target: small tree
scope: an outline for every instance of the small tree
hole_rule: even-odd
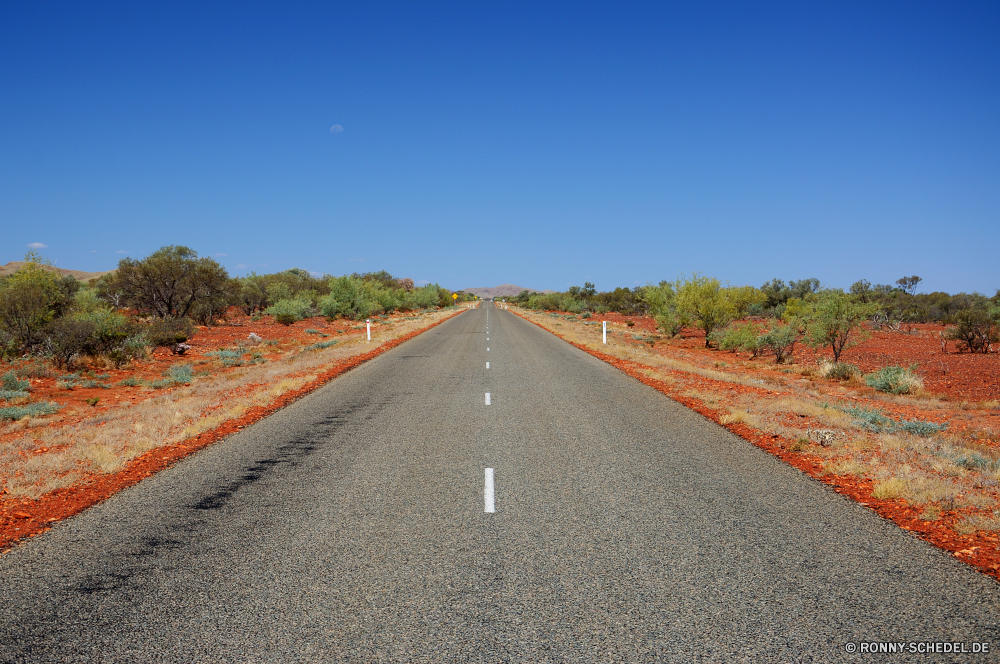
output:
[[[819,298],[810,312],[804,317],[806,343],[815,348],[831,347],[834,357],[834,363],[838,362],[843,351],[863,341],[868,335],[862,324],[877,311],[877,304],[859,302],[856,297],[839,290],[828,290],[820,293]]]
[[[710,346],[710,335],[713,330],[724,327],[734,320],[744,315],[753,304],[763,304],[768,298],[761,290],[748,286],[723,288],[718,279],[710,278],[694,274],[689,280],[678,280],[676,287],[676,304],[678,311],[683,312],[706,332],[706,347]]]
[[[0,280],[0,324],[18,350],[25,352],[30,351],[43,341],[45,329],[55,317],[57,312],[65,310],[68,306],[66,290],[61,286],[59,277],[34,260],[38,256],[29,253],[26,264],[13,274]]]
[[[265,288],[264,280],[259,276],[252,272],[251,274],[245,277],[238,279],[239,293],[238,299],[240,307],[246,315],[250,316],[267,308],[268,304],[268,295]]]
[[[913,295],[917,286],[922,280],[919,276],[914,275],[907,277],[903,277],[897,280],[897,285],[905,292],[910,295]]]
[[[971,307],[958,311],[953,318],[955,325],[947,331],[947,338],[957,341],[960,351],[967,351],[971,353],[987,353],[992,349],[992,345],[1000,340],[1000,307],[988,307],[989,301],[978,301]]]
[[[117,272],[106,282],[101,294],[120,294],[119,304],[161,318],[187,316],[198,302],[218,297],[220,292],[224,292],[229,279],[225,269],[210,257],[199,258],[196,252],[184,246],[166,246],[140,261],[128,258],[121,260]]]
[[[686,313],[678,310],[676,292],[673,283],[666,281],[661,281],[658,286],[648,285],[642,290],[642,299],[649,313],[655,320],[658,328],[671,337],[675,336],[680,333],[683,328],[689,324]]]

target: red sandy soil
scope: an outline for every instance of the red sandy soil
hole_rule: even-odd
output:
[[[206,353],[247,343],[248,335],[255,333],[266,341],[277,341],[278,345],[246,346],[248,351],[259,352],[267,359],[272,360],[290,348],[343,337],[365,333],[363,322],[360,329],[351,329],[358,324],[351,321],[336,321],[329,324],[321,318],[300,321],[288,326],[275,323],[269,315],[255,322],[243,315],[234,312],[223,325],[196,328],[195,336],[187,342],[192,348],[183,355],[176,355],[166,348],[155,349],[149,360],[135,362],[124,368],[90,368],[89,374],[110,376],[98,381],[112,386],[109,388],[89,388],[75,387],[69,390],[56,388],[59,377],[70,372],[53,369],[51,377],[31,379],[32,401],[52,401],[63,407],[58,418],[58,425],[72,424],[125,402],[137,403],[161,393],[141,386],[118,386],[119,381],[132,377],[147,380],[160,380],[165,371],[175,364],[192,364],[200,360],[211,359]],[[237,370],[220,366],[217,361],[195,367],[195,372],[210,371],[214,374]],[[90,377],[86,369],[74,369],[84,380]],[[86,401],[95,397],[100,399],[96,406],[90,406]],[[10,436],[21,436],[22,431],[0,437],[0,443]],[[315,329],[330,336],[307,333],[306,329]],[[373,322],[374,330],[379,322]],[[7,370],[0,367],[0,373]]]
[[[824,473],[821,459],[809,457],[808,449],[802,452],[790,451],[793,442],[777,435],[763,433],[742,423],[734,423],[723,426],[744,439],[892,521],[902,528],[946,551],[990,576],[1000,579],[1000,537],[995,533],[982,531],[969,535],[960,535],[953,529],[957,521],[976,510],[943,511],[936,521],[926,521],[921,518],[922,507],[909,505],[902,499],[883,500],[872,497],[873,483],[871,479]],[[953,347],[944,353],[938,333],[945,328],[935,325],[915,325],[910,333],[878,331],[868,340],[844,354],[843,360],[855,363],[865,372],[891,365],[909,366],[915,362],[928,390],[940,397],[953,400],[995,400],[1000,398],[1000,356],[957,354]],[[641,364],[621,359],[570,341],[572,345],[608,363],[717,423],[727,411],[710,408],[699,400],[681,394],[695,387],[707,388],[724,403],[748,394],[758,398],[774,397],[770,392],[680,371],[669,372],[676,382],[670,383],[649,377]],[[962,410],[928,411],[863,398],[865,393],[874,393],[870,388],[858,388],[857,404],[880,409],[898,418],[932,420],[938,422],[953,419],[949,431],[961,430],[974,424],[1000,431],[1000,414],[996,410],[971,418]],[[655,344],[655,348],[666,355],[680,357],[689,362],[709,366],[722,361],[731,362],[735,354],[704,347],[704,333],[685,330],[681,338]],[[590,319],[599,323],[605,319],[618,337],[630,340],[632,335],[642,337],[656,334],[655,322],[648,318],[610,313]],[[751,373],[756,376],[769,376],[788,382],[778,366],[763,368],[755,365]],[[798,362],[814,361],[813,350],[796,351]],[[927,371],[938,362],[947,364],[947,373]],[[1000,440],[982,439],[984,445],[1000,448]],[[834,381],[816,381],[837,389]],[[790,413],[789,419],[800,417]],[[970,421],[954,421],[963,417]]]
[[[385,343],[374,350],[339,361],[303,387],[284,394],[269,406],[253,408],[240,418],[229,421],[217,428],[177,444],[155,449],[131,461],[121,470],[112,474],[93,474],[80,484],[50,492],[37,499],[6,499],[0,491],[0,551],[10,548],[18,541],[48,530],[51,524],[78,513],[91,506],[194,453],[261,419],[325,384],[336,377],[443,322],[448,318]],[[200,329],[189,343],[193,348],[180,357],[159,349],[150,361],[122,370],[101,369],[95,373],[110,373],[112,377],[103,382],[114,383],[130,376],[157,379],[171,365],[204,358],[207,351],[236,346],[253,331],[266,340],[279,339],[279,346],[257,346],[252,349],[267,354],[283,349],[365,332],[363,322],[360,330],[352,330],[355,322],[339,321],[327,324],[321,319],[301,321],[290,326],[276,324],[268,316],[254,323],[244,316],[231,316],[228,325]],[[52,425],[64,426],[93,415],[96,409],[86,404],[85,399],[94,396],[102,397],[96,411],[106,403],[129,401],[134,403],[162,392],[145,390],[141,387],[126,387],[56,390],[54,378],[32,380],[33,400],[53,399],[61,404],[81,406],[79,412]],[[305,329],[318,329],[332,336],[327,337],[306,333]],[[39,448],[33,453],[46,453],[49,449]],[[7,436],[21,436],[24,432],[16,432]],[[390,318],[402,319],[405,313]],[[373,321],[373,331],[379,322]]]
[[[874,331],[868,339],[844,352],[840,360],[857,365],[862,372],[868,373],[887,366],[906,366],[917,365],[917,373],[924,379],[926,391],[950,400],[974,402],[1000,400],[1000,353],[980,354],[958,353],[954,341],[942,346],[942,336],[946,326],[933,324],[912,324],[904,331]],[[669,341],[670,348],[690,350],[714,361],[727,361],[735,354],[704,347],[705,337],[703,331],[685,329],[679,338]],[[608,313],[591,319],[599,322],[603,319],[615,324],[615,331],[626,330],[636,335],[656,335],[655,322],[652,318]],[[815,364],[819,357],[833,358],[829,353],[818,353],[800,344],[793,355],[796,362]],[[635,324],[631,327],[626,326],[629,321]]]

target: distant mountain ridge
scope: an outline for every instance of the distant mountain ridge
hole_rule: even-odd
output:
[[[114,271],[114,270],[99,272],[87,272],[76,270],[71,270],[52,266],[42,265],[41,267],[46,270],[58,273],[58,274],[71,276],[79,281],[87,281],[98,278],[104,275]],[[12,261],[0,267],[0,276],[7,276],[15,272],[27,263],[23,261]]]
[[[515,296],[526,290],[533,293],[550,293],[556,291],[548,290],[540,291],[511,284],[504,284],[494,287],[485,287],[463,288],[462,292],[473,294],[483,299]]]

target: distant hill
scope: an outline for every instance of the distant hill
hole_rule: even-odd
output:
[[[115,270],[100,272],[87,272],[76,270],[65,269],[52,266],[41,265],[43,269],[55,272],[61,275],[67,275],[71,276],[79,281],[87,281],[98,278]],[[12,274],[27,263],[23,261],[12,261],[0,267],[0,277]]]
[[[533,293],[545,293],[556,292],[550,290],[540,291],[511,284],[505,284],[494,287],[486,287],[466,288],[462,289],[462,292],[473,294],[483,299],[487,299],[499,297],[508,297],[515,296],[526,290]]]

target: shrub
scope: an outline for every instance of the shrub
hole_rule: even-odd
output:
[[[238,301],[240,307],[246,315],[250,316],[265,309],[268,305],[268,294],[265,287],[263,278],[253,273],[243,278],[237,280],[239,288]]]
[[[783,325],[777,325],[762,335],[757,339],[757,343],[760,348],[770,350],[774,355],[777,363],[783,363],[790,357],[794,349],[794,346],[798,338],[798,331],[795,325],[787,324]]]
[[[22,391],[26,392],[30,391],[30,381],[21,379],[12,371],[9,371],[0,378],[0,387],[5,390],[12,391]]]
[[[712,342],[716,344],[719,349],[733,352],[742,351],[751,353],[751,359],[755,358],[765,346],[761,342],[761,329],[757,324],[750,322],[745,323],[734,323],[720,330],[713,331],[710,336]]]
[[[115,273],[101,278],[100,287],[103,297],[117,306],[126,306],[159,318],[182,317],[189,315],[196,304],[217,298],[227,290],[229,278],[224,268],[212,259],[207,257],[199,258],[196,251],[182,246],[166,246],[140,261],[129,258],[122,259]]]
[[[690,279],[677,281],[675,299],[677,311],[685,313],[688,318],[695,321],[706,332],[706,348],[710,345],[712,331],[725,326],[745,314],[751,305],[763,303],[766,299],[764,293],[753,287],[722,287],[719,280],[694,274]]]
[[[867,337],[862,324],[878,310],[877,305],[870,303],[862,303],[856,297],[837,290],[828,290],[821,292],[814,307],[804,312],[806,330],[805,341],[815,348],[830,347],[834,355],[833,359],[834,363],[838,362],[843,351],[859,343]],[[792,301],[787,305],[792,309]]]
[[[73,359],[87,348],[89,342],[97,330],[97,326],[92,321],[64,317],[54,321],[48,329],[50,350],[56,365],[62,368],[68,368],[72,363]]]
[[[180,365],[175,365],[171,367],[163,374],[164,379],[154,382],[148,383],[149,387],[156,389],[171,387],[178,384],[186,384],[192,382],[193,378],[193,370],[191,365],[184,364]]]
[[[116,367],[120,367],[128,363],[134,359],[138,359],[146,357],[150,343],[148,338],[144,332],[127,337],[121,345],[108,354],[109,358]]]
[[[190,319],[186,318],[173,318],[169,317],[155,321],[147,328],[146,333],[151,344],[155,347],[169,347],[186,341],[194,336],[195,329]]]
[[[0,279],[0,326],[16,352],[31,352],[45,340],[44,330],[56,316],[58,310],[65,308],[66,295],[57,276],[37,263],[30,260],[12,275]]]
[[[328,340],[330,341],[319,342],[306,347],[303,349],[304,351],[315,350],[323,349],[328,348],[338,343],[337,340]]]
[[[865,376],[865,383],[870,387],[882,392],[897,394],[906,394],[915,392],[923,388],[923,380],[912,369],[896,366],[888,366]]]
[[[16,390],[0,389],[0,400],[7,401],[26,398],[30,396],[28,391],[22,390]]]
[[[1000,341],[1000,309],[989,309],[982,303],[978,303],[974,307],[958,311],[953,317],[954,326],[947,331],[947,338],[956,340],[960,351],[967,351],[971,353],[988,353],[991,349],[991,345]]]
[[[844,381],[855,379],[861,377],[861,371],[856,365],[848,363],[840,362],[824,362],[820,364],[819,372],[821,377],[837,380]]]
[[[217,358],[222,362],[223,366],[230,367],[243,365],[242,359],[246,352],[244,348],[240,347],[233,350],[225,349],[221,349],[206,353],[207,356],[213,356]]]
[[[13,406],[0,408],[0,420],[19,420],[25,417],[38,417],[55,413],[59,411],[59,406],[50,402],[38,402],[19,406]]]
[[[277,302],[266,310],[267,314],[273,316],[276,322],[285,325],[290,325],[311,315],[312,311],[312,306],[310,302],[306,300],[292,299],[284,299]]]
[[[220,320],[224,320],[230,306],[240,302],[240,285],[233,280],[228,279],[224,282],[220,282],[217,287],[206,293],[193,304],[189,312],[191,318],[203,325],[209,326]]]
[[[858,427],[876,433],[893,433],[902,430],[917,435],[926,436],[946,430],[948,423],[938,424],[930,422],[915,420],[911,421],[903,420],[897,422],[885,416],[881,411],[859,407],[846,407],[839,409],[856,418],[853,424]]]

